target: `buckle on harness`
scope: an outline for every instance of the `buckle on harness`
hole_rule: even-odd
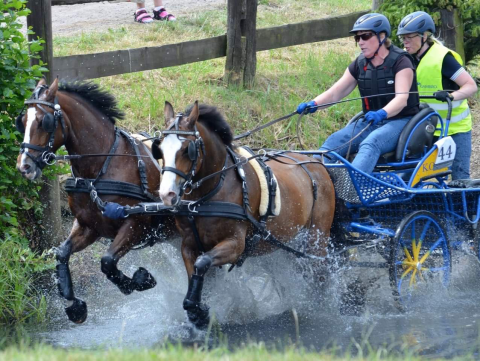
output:
[[[183,191],[185,195],[189,195],[190,194],[193,192],[193,188],[192,183],[191,181],[188,181],[184,183],[183,187]],[[189,192],[187,192],[187,189],[189,189]]]
[[[56,163],[56,159],[55,154],[51,152],[46,151],[44,152],[43,152],[41,157],[43,162],[48,165],[53,165]]]
[[[145,204],[144,202],[143,206],[145,214],[146,213],[151,213],[159,211],[159,205],[158,203],[150,204]]]
[[[195,202],[189,202],[187,206],[188,211],[192,213],[198,213],[198,211],[196,209]],[[193,205],[193,210],[192,208]]]

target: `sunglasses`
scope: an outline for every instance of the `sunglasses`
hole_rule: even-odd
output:
[[[398,36],[399,40],[403,43],[406,41],[410,41],[416,37],[420,37],[422,35],[417,34],[416,35],[406,36],[400,35]]]
[[[364,33],[366,34],[356,35],[355,34],[354,39],[357,44],[360,40],[361,38],[364,41],[366,41],[373,37],[376,34],[372,33]]]

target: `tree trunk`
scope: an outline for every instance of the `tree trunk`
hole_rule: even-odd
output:
[[[63,239],[63,233],[61,221],[60,187],[58,177],[51,179],[45,177],[41,178],[44,182],[42,188],[39,193],[41,202],[44,206],[43,215],[43,222],[39,240],[31,240],[30,245],[32,249],[41,252],[49,249],[60,244]]]
[[[374,11],[378,10],[378,9],[382,4],[384,0],[373,0],[372,3],[372,10]]]
[[[40,251],[49,249],[53,246],[58,245],[63,239],[61,223],[60,196],[60,191],[58,178],[50,179],[43,177],[44,183],[40,192],[40,200],[45,207],[43,213],[43,228],[41,232],[40,240],[31,240],[30,244],[35,250]],[[36,40],[39,38],[44,39],[43,50],[39,53],[40,59],[31,59],[31,65],[37,65],[41,59],[44,67],[50,70],[44,74],[48,85],[52,82],[53,56],[52,27],[51,0],[28,0],[27,5],[31,12],[27,19],[27,26],[32,28],[35,34],[28,35],[29,41]]]
[[[457,52],[462,58],[465,63],[464,38],[464,28],[463,23],[459,15],[458,9],[454,9],[453,11],[449,11],[444,9],[440,11],[441,13],[441,26],[439,30],[439,38],[444,41],[445,46]]]

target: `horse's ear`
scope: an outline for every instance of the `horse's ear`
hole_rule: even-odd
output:
[[[58,89],[58,78],[55,78],[55,79],[51,85],[49,87],[45,93],[46,94],[45,97],[46,101],[53,102],[56,96]]]
[[[198,119],[199,115],[199,110],[198,101],[195,101],[195,102],[191,110],[190,114],[187,119],[187,125],[189,129],[193,129],[195,124]]]
[[[46,81],[45,78],[41,78],[36,87],[43,86],[41,85],[46,85]]]
[[[165,119],[165,124],[167,128],[174,117],[174,110],[172,105],[167,101],[165,101],[164,115]]]

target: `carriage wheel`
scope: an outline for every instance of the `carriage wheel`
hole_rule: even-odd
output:
[[[400,224],[392,241],[391,247],[390,280],[394,296],[400,308],[408,307],[415,295],[421,293],[431,285],[442,283],[445,287],[449,284],[451,269],[451,256],[450,247],[444,230],[433,213],[426,211],[416,211],[404,218]]]

